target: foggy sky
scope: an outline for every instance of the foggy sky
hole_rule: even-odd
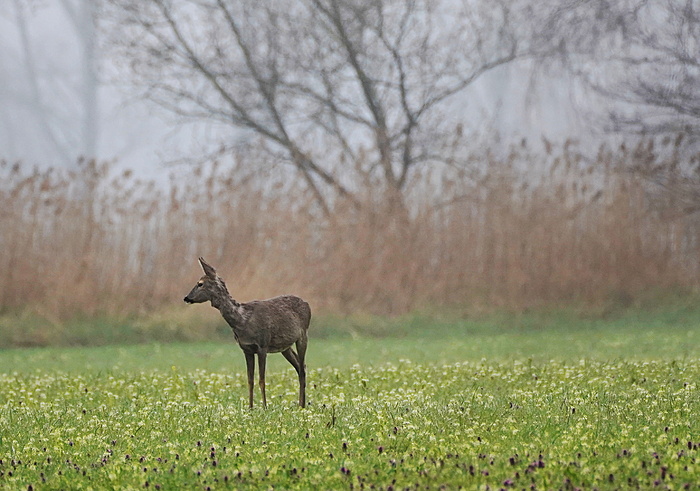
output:
[[[81,56],[80,37],[61,3],[56,0],[35,3],[35,7],[22,10],[35,70],[33,74],[29,71],[17,8],[18,0],[9,0],[9,5],[0,16],[0,159],[19,161],[43,167],[72,165],[80,155],[81,95]],[[245,134],[234,134],[230,128],[223,129],[202,123],[186,125],[145,100],[125,83],[128,74],[103,55],[98,47],[97,130],[96,157],[101,160],[116,160],[120,167],[129,167],[146,176],[153,176],[162,171],[164,164],[202,154],[215,147],[221,139],[246,138]],[[590,131],[580,115],[581,93],[565,75],[554,79],[534,69],[531,61],[513,63],[486,74],[454,99],[449,117],[482,135],[498,133],[505,142],[524,136],[536,140],[543,136],[556,140]],[[52,142],[47,133],[49,126],[56,140]],[[40,101],[35,96],[32,87],[39,89]]]

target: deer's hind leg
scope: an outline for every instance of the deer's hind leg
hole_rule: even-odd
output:
[[[303,364],[300,364],[297,353],[291,348],[289,348],[282,352],[283,355],[295,369],[297,373],[299,378],[300,388],[300,397],[299,402],[300,406],[304,407],[302,395],[305,384],[305,380],[303,377]]]
[[[300,369],[299,364],[296,352],[291,348],[287,348],[289,349],[283,351],[282,354],[287,360],[295,369],[298,374]]]
[[[305,393],[306,385],[305,356],[308,340],[306,332],[304,331],[302,336],[296,343],[297,350],[296,355],[298,366],[299,381],[300,385],[299,404],[302,408],[306,405]]]
[[[267,408],[266,399],[265,374],[266,366],[266,360],[267,352],[261,348],[258,352],[259,378],[259,383],[262,395],[263,408]]]

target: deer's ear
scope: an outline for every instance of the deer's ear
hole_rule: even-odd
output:
[[[208,277],[213,278],[211,279],[216,278],[217,274],[215,269],[210,265],[201,257],[199,257],[199,262],[204,272]]]

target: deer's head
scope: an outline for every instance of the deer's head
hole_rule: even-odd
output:
[[[227,295],[228,292],[223,281],[217,274],[215,269],[210,265],[200,256],[199,262],[205,274],[201,277],[197,283],[184,299],[185,302],[192,304],[215,300],[223,295]]]

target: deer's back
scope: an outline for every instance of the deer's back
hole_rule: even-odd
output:
[[[269,352],[277,352],[285,350],[306,335],[311,316],[309,304],[300,298],[292,295],[284,295],[264,300],[256,300],[244,304],[249,316],[245,326],[238,336],[240,344],[255,344],[259,346],[267,346]]]

